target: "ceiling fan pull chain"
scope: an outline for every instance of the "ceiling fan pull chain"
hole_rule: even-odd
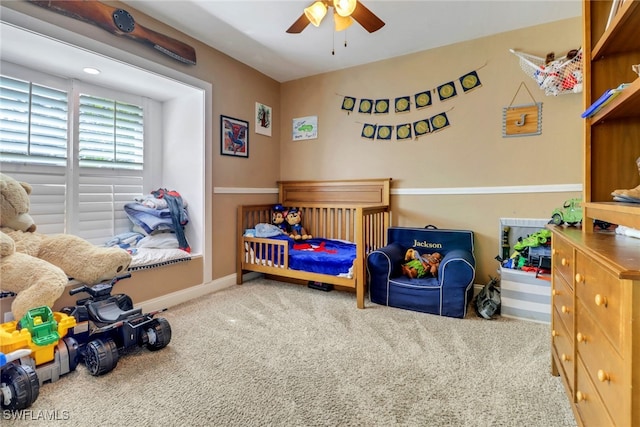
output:
[[[332,35],[332,55],[335,55],[335,32],[333,32]]]

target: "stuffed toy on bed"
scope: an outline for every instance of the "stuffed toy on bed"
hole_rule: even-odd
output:
[[[289,225],[286,219],[287,214],[287,210],[280,204],[276,204],[273,208],[272,219],[272,224],[278,227],[285,234],[290,234]]]
[[[412,278],[437,277],[438,269],[442,257],[440,253],[435,253],[422,255],[416,250],[411,248],[407,250],[405,257],[405,263],[401,266],[403,275]]]
[[[301,212],[296,208],[291,208],[287,213],[286,217],[286,221],[290,228],[289,236],[296,240],[306,240],[312,238],[312,236],[306,232],[305,228],[301,225],[302,217]]]

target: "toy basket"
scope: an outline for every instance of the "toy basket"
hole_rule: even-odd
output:
[[[545,58],[539,57],[510,49],[510,52],[518,57],[522,70],[537,83],[547,96],[554,96],[571,93],[578,93],[582,92],[583,68],[583,54],[582,49],[577,49],[574,56],[570,58],[567,55],[545,64]]]

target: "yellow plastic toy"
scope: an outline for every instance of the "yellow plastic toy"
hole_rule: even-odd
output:
[[[59,340],[67,334],[68,330],[76,325],[75,318],[59,312],[53,312],[46,305],[29,310],[20,321],[20,328],[17,321],[12,321],[0,325],[0,352],[7,354],[18,349],[31,349],[31,356],[37,366],[53,360],[54,352]]]

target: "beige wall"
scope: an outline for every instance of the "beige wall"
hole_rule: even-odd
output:
[[[580,45],[580,22],[579,18],[475,40],[350,69],[280,84],[245,65],[119,2],[104,2],[130,10],[142,25],[192,45],[197,51],[197,65],[190,66],[178,63],[134,41],[114,36],[96,27],[48,11],[23,1],[8,1],[5,6],[109,44],[213,84],[212,151],[213,187],[213,279],[235,273],[235,235],[236,207],[241,204],[276,202],[276,194],[253,194],[255,189],[275,189],[277,179],[319,179],[393,177],[393,192],[405,189],[463,188],[550,184],[573,184],[581,182],[581,96],[545,97],[520,70],[516,58],[507,51],[512,48],[542,55],[551,49],[561,54]],[[437,225],[442,228],[466,228],[475,230],[480,280],[496,270],[493,258],[498,252],[498,217],[547,217],[553,207],[578,193],[529,194],[393,195],[393,224],[405,226]],[[397,117],[394,113],[380,119],[380,123],[393,124],[420,119],[449,109],[450,128],[411,142],[370,142],[359,138],[364,118],[357,114],[346,115],[340,109],[342,95],[381,98],[409,95],[457,78],[470,70],[478,70],[483,86],[468,94],[462,94],[444,103],[437,101],[430,109]],[[538,101],[543,102],[542,136],[502,139],[502,108],[508,106],[523,80]],[[250,152],[247,159],[219,155],[220,114],[250,121]],[[319,139],[291,142],[291,122],[293,118],[316,114],[319,119]],[[256,100],[273,107],[274,128],[271,137],[255,134],[252,121]],[[528,93],[521,90],[515,104],[529,103]]]
[[[483,38],[340,71],[283,83],[281,93],[281,179],[325,179],[379,177],[392,177],[393,225],[420,227],[431,223],[441,228],[463,228],[475,231],[480,282],[496,272],[500,217],[545,218],[567,198],[579,196],[578,192],[518,194],[473,194],[481,187],[525,186],[581,183],[582,102],[580,93],[548,98],[521,70],[517,58],[509,52],[510,48],[542,56],[554,49],[558,57],[581,44],[581,19],[576,18]],[[457,82],[458,96],[443,102],[435,98],[432,107],[407,113],[380,115],[346,114],[341,108],[343,96],[377,99],[411,95],[453,80],[476,69],[483,86],[463,95]],[[438,132],[410,141],[372,141],[360,137],[364,122],[395,125],[427,118],[446,110],[451,126]],[[504,106],[533,103],[525,87],[517,91],[523,81],[537,102],[542,102],[542,135],[513,138],[502,138],[502,116]],[[292,142],[292,118],[318,115],[318,139]],[[415,190],[419,195],[402,194],[403,189]]]

